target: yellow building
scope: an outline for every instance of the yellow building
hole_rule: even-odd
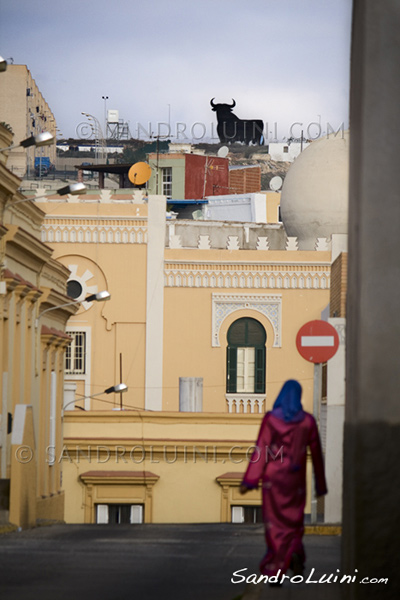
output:
[[[63,450],[55,459],[62,467],[66,498],[65,515],[66,522],[221,522],[253,519],[261,498],[256,491],[241,498],[238,488],[264,412],[270,408],[284,380],[296,377],[304,387],[304,407],[312,412],[313,366],[299,356],[295,343],[296,333],[305,322],[319,317],[329,302],[331,252],[326,239],[317,240],[317,250],[299,250],[296,239],[288,237],[278,219],[278,194],[269,194],[271,223],[246,223],[166,219],[166,198],[131,190],[99,191],[80,197],[54,197],[39,206],[46,212],[41,239],[54,249],[54,255],[70,272],[69,295],[82,301],[87,293],[106,288],[113,298],[99,308],[84,304],[69,321],[67,330],[73,341],[67,355]],[[126,394],[100,395],[103,390],[122,380],[128,387]]]
[[[10,64],[0,78],[0,107],[1,121],[10,126],[14,134],[14,143],[18,143],[32,135],[36,135],[44,131],[49,131],[55,138],[57,127],[55,117],[26,65]],[[10,152],[7,165],[9,170],[22,179],[27,174],[33,174],[35,158],[46,157],[50,158],[50,163],[54,164],[56,156],[56,145],[40,148],[15,148]]]
[[[69,271],[52,257],[52,249],[41,241],[41,230],[44,214],[37,204],[28,201],[17,191],[22,181],[6,167],[7,153],[0,153],[0,376],[0,520],[24,527],[36,524],[37,519],[62,519],[64,512],[64,493],[61,489],[61,469],[55,458],[62,447],[61,414],[64,372],[64,355],[69,339],[65,332],[66,321],[76,310],[75,306],[62,307],[70,300],[65,294]],[[0,125],[0,148],[12,145],[12,134],[4,127]]]

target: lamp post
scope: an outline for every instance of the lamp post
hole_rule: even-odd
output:
[[[107,100],[110,98],[107,96],[102,96],[102,98],[104,101],[104,128],[105,140],[107,137],[107,115],[106,106]]]
[[[95,130],[96,146],[101,147],[102,153],[102,158],[104,162],[106,153],[105,146],[105,141],[101,126],[99,120],[94,116],[88,113],[82,112],[81,114],[87,117],[89,121],[93,121],[93,122],[95,126]]]
[[[119,393],[125,393],[128,389],[127,385],[121,382],[122,383],[117,384],[106,389],[101,392],[87,396],[84,396],[78,399],[81,400],[85,400],[95,398],[104,394]],[[69,405],[75,404],[76,400],[74,399],[63,406],[63,413]],[[78,406],[76,408],[80,409],[85,411],[86,409],[82,407]]]

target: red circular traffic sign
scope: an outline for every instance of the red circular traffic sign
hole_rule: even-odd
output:
[[[296,345],[299,352],[304,359],[314,363],[324,363],[334,356],[339,346],[339,337],[337,331],[331,324],[326,321],[320,320],[313,320],[302,326],[298,332],[296,339]]]

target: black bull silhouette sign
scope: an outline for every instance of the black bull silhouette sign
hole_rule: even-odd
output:
[[[242,142],[246,144],[252,143],[258,145],[262,145],[264,140],[263,135],[263,129],[264,125],[262,120],[243,120],[238,118],[232,111],[236,104],[235,100],[230,104],[214,104],[214,97],[210,102],[212,110],[216,112],[217,120],[217,132],[221,143],[236,142]]]

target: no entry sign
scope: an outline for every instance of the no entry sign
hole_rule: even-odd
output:
[[[327,322],[322,320],[313,320],[302,326],[299,331],[296,338],[296,345],[299,352],[304,359],[314,363],[324,363],[334,356],[339,346],[339,337],[337,332],[333,326]]]

